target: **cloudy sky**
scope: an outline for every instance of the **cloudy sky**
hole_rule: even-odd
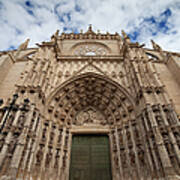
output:
[[[108,32],[113,33],[117,32],[121,34],[122,29],[128,34],[133,42],[137,41],[141,43],[145,43],[147,47],[151,47],[150,40],[153,39],[166,50],[176,51],[180,51],[180,0],[26,0],[0,0],[0,51],[17,48],[21,42],[25,41],[25,39],[30,38],[30,47],[34,47],[36,43],[49,40],[52,34],[59,28],[60,33],[64,31],[69,33],[73,31],[76,33],[82,29],[86,31],[89,24],[92,24],[94,30],[97,31],[98,29],[102,32]]]

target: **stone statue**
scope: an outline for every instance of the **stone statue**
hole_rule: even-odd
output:
[[[162,51],[162,48],[152,40],[151,41],[152,45],[154,50],[161,51]]]
[[[121,31],[124,38],[124,39],[129,38],[123,29],[122,31]]]
[[[57,30],[54,35],[56,37],[58,37],[59,31],[60,30]]]
[[[59,30],[57,30],[51,37],[51,39],[54,39],[55,38],[56,40],[59,34]]]

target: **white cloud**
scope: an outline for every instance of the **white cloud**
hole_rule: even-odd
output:
[[[16,0],[6,1],[0,0],[0,17],[1,15],[0,24],[0,49],[3,50],[8,49],[11,45],[16,47],[27,38],[31,38],[30,45],[31,47],[36,43],[50,39],[51,35],[59,28],[61,33],[64,27],[75,29],[82,29],[86,32],[88,24],[92,24],[94,30],[100,29],[103,32],[108,31],[112,33],[117,32],[121,33],[122,28],[129,33],[133,33],[135,29],[139,31],[138,39],[141,43],[145,42],[149,46],[150,39],[154,39],[158,43],[166,50],[171,50],[180,51],[180,47],[177,46],[180,44],[180,23],[179,19],[180,15],[180,2],[177,0],[124,0],[90,0],[92,1],[84,0],[61,0],[58,2],[55,0],[50,0],[46,1],[42,0],[34,0],[26,1]],[[146,18],[154,17],[158,22],[162,21],[163,16],[160,15],[169,8],[172,13],[167,22],[168,31],[166,33],[160,32],[156,25],[154,23],[145,21]],[[151,35],[154,30],[157,35]]]

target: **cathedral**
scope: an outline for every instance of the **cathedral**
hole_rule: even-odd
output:
[[[165,51],[156,43],[152,40],[152,49],[145,48],[144,44],[132,42],[126,33],[122,31],[121,35],[108,33],[95,32],[90,25],[86,32],[73,33],[57,32],[52,35],[50,41],[38,43],[36,48],[28,48],[29,39],[20,45],[18,49],[0,52],[0,180],[180,180],[180,77],[180,53]]]

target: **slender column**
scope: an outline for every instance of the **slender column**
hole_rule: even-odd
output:
[[[0,123],[0,127],[2,127],[3,124],[8,114],[9,114],[7,108]]]
[[[112,173],[113,179],[117,180],[116,179],[116,173],[115,169],[116,169],[114,161],[113,147],[113,143],[112,132],[109,133],[110,144],[110,148],[111,154],[110,152],[111,156],[111,160],[112,168]]]
[[[180,164],[180,151],[178,147],[176,142],[176,138],[174,136],[172,132],[172,130],[167,131],[169,132],[169,137],[170,135],[171,143],[173,144],[178,160]],[[163,110],[161,105],[159,105],[160,111],[161,113],[166,126],[169,127],[170,125],[167,120],[166,117],[166,116]],[[172,109],[173,113],[173,117],[175,115],[177,117],[173,110]],[[177,127],[177,124],[176,125]]]
[[[119,137],[118,131],[117,127],[115,128],[116,136],[117,149],[119,157],[118,159],[119,161],[119,167],[120,175],[120,179],[124,178],[123,177],[122,163],[121,159],[120,150]]]
[[[112,158],[113,162],[114,172],[115,179],[118,179],[116,180],[120,179],[119,164],[118,150],[117,141],[117,130],[115,129],[114,128],[111,132],[111,144],[112,150],[111,148],[112,152],[111,151],[112,155]]]
[[[125,154],[127,162],[128,168],[128,173],[127,175],[127,171],[125,177],[124,176],[125,180],[127,178],[131,178],[132,176],[132,172],[129,156],[129,151],[128,144],[128,140],[130,133],[129,135],[128,128],[129,128],[128,125],[125,124],[124,128],[123,129],[123,141],[125,145]]]
[[[49,176],[49,168],[51,163],[50,159],[51,161],[52,153],[51,155],[52,151],[51,147],[49,147],[50,133],[52,122],[53,121],[49,121],[48,128],[46,134],[46,139],[47,137],[46,144],[44,152],[44,156],[41,166],[41,176],[42,174],[41,178],[44,178],[46,180],[46,179],[48,180]]]
[[[143,111],[144,123],[146,130],[147,135],[146,133],[146,135],[147,139],[145,139],[149,141],[149,145],[152,153],[152,158],[154,159],[152,159],[154,162],[155,168],[156,166],[156,172],[155,170],[154,176],[156,176],[161,177],[160,170],[161,172],[161,167],[160,167],[158,159],[156,155],[156,153],[154,147],[154,143],[152,139],[154,136],[153,136],[151,127],[149,127],[148,120],[146,117],[145,111],[144,113]]]
[[[135,162],[137,173],[138,179],[140,179],[141,175],[140,166],[138,157],[137,152],[136,144],[135,137],[136,139],[134,132],[132,128],[132,123],[131,125],[132,121],[131,119],[129,122],[129,126],[131,137],[131,138],[133,145],[133,150],[132,151],[134,152],[135,158]]]
[[[26,139],[26,134],[27,130],[25,127],[19,138],[19,142],[16,147],[15,151],[13,155],[12,162],[11,160],[10,170],[8,174],[10,175],[12,180],[14,180],[16,178],[19,165],[21,157],[24,147]]]
[[[3,162],[5,159],[8,149],[10,143],[12,138],[12,132],[9,132],[5,140],[4,144],[0,153],[0,169],[1,171],[4,164]]]
[[[66,180],[69,180],[69,174],[70,164],[71,150],[72,138],[72,134],[69,132],[68,131],[69,135],[68,146],[68,152],[67,165],[67,175]]]
[[[147,109],[149,118],[152,120],[152,124],[153,132],[155,136],[157,146],[162,164],[163,168],[164,168],[164,172],[167,176],[173,174],[173,168],[170,161],[167,151],[163,143],[163,140],[160,132],[157,126],[157,124],[152,110],[150,106],[148,104]]]
[[[142,117],[139,117],[139,124],[141,135],[142,139],[141,137],[142,142],[144,145],[145,152],[145,156],[147,156],[148,162],[149,163],[147,163],[150,170],[150,173],[148,173],[152,175],[151,177],[152,177],[154,172],[154,167],[152,166],[154,166],[152,161],[148,145],[147,143],[148,143],[146,139],[146,134],[147,130],[145,130],[146,127],[142,125],[145,123],[141,122],[145,120],[144,119],[143,114]],[[144,168],[143,166],[142,169]]]
[[[62,148],[63,146],[62,150],[62,154],[61,165],[60,170],[61,168],[60,173],[60,179],[65,180],[66,180],[66,167],[67,169],[66,165],[67,161],[66,162],[67,158],[67,149],[65,148],[66,146],[66,129],[67,131],[66,127],[64,127],[63,132],[63,141]]]
[[[30,156],[29,161],[29,165],[27,166],[27,170],[31,176],[34,176],[33,170],[34,170],[36,165],[35,162],[36,159],[35,156],[37,152],[37,150],[41,136],[39,135],[41,135],[42,123],[42,119],[43,119],[39,113],[38,112],[37,118],[35,132],[34,130],[35,134],[35,137],[34,142],[32,147]]]
[[[61,176],[62,164],[63,151],[64,141],[65,136],[64,131],[65,130],[61,127],[59,127],[59,131],[58,144],[57,143],[58,147],[59,149],[60,147],[60,155],[58,163],[59,164],[58,169],[58,178],[62,177]]]
[[[27,116],[26,114],[25,117],[26,121],[24,125],[23,131],[20,136],[19,139],[19,140],[14,153],[13,156],[11,163],[10,170],[10,174],[11,178],[15,178],[17,175],[17,173],[19,165],[21,158],[25,143],[26,143],[26,139],[28,131],[28,129],[30,125],[30,119],[32,119],[33,111],[34,107],[32,105],[31,108]],[[27,104],[24,104],[24,106],[22,110],[24,111],[28,111],[26,109]],[[24,103],[27,103],[25,100]],[[24,112],[26,113],[28,112]]]

